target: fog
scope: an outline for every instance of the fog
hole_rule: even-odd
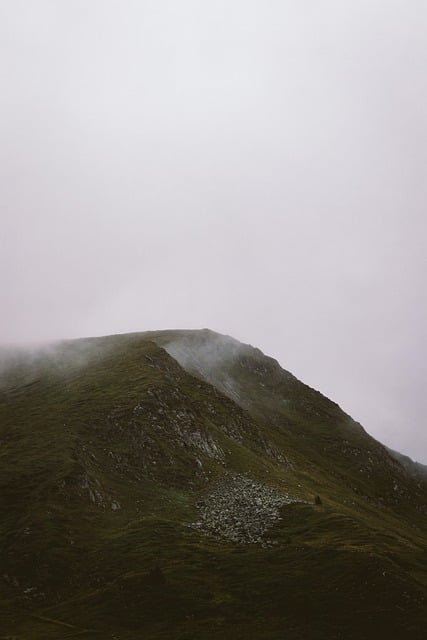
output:
[[[239,381],[234,375],[230,375],[229,367],[239,359],[245,352],[245,345],[231,337],[204,330],[188,335],[178,335],[173,339],[161,337],[154,341],[158,344],[188,372],[207,381],[246,409],[241,393]]]
[[[427,6],[423,0],[225,1],[0,0],[0,67],[2,90],[0,129],[1,292],[0,339],[1,343],[39,341],[152,329],[208,327],[259,347],[304,381],[332,398],[383,443],[427,463],[426,401],[426,235],[427,103],[426,46]]]

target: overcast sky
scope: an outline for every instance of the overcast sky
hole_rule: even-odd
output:
[[[331,397],[381,441],[427,464],[426,324],[427,78],[427,3],[417,0],[0,0],[0,139],[1,291],[0,342],[22,342],[163,328],[208,327],[259,347],[304,381]]]

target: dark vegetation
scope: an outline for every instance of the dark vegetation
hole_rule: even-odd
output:
[[[402,464],[335,404],[302,383],[257,350],[208,331],[141,334],[72,341],[32,355],[4,354],[0,378],[0,636],[31,640],[83,637],[156,640],[250,638],[256,640],[422,638],[425,632],[427,597],[426,525],[427,483],[406,461]],[[226,485],[231,473],[292,497],[257,543],[233,542],[202,528],[197,507],[209,492]],[[233,501],[235,527],[240,526],[237,500]]]

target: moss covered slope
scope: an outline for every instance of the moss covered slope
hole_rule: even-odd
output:
[[[127,639],[218,638],[290,639],[309,638],[421,638],[424,630],[427,591],[426,564],[426,487],[335,404],[299,381],[260,351],[209,331],[172,331],[70,341],[33,354],[4,354],[0,385],[0,538],[2,567],[0,581],[0,634],[32,639],[84,636]]]

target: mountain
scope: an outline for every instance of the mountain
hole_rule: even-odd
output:
[[[0,637],[30,640],[83,637],[128,640],[252,639],[257,640],[423,638],[427,621],[427,479],[375,440],[336,404],[297,379],[257,349],[208,330],[151,332],[69,341],[32,351],[2,349],[0,373],[0,530]]]
[[[402,454],[389,448],[387,448],[391,456],[401,463],[401,464],[406,470],[409,473],[421,481],[427,482],[427,466],[413,460],[408,456]]]

